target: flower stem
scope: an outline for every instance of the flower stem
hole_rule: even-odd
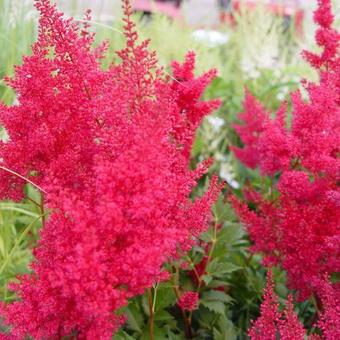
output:
[[[43,229],[45,227],[46,217],[45,211],[44,208],[44,195],[45,194],[41,193],[40,206],[41,213],[42,219],[42,225]]]
[[[149,326],[150,336],[150,340],[154,340],[154,309],[153,302],[152,291],[150,287],[149,289],[147,289],[148,300],[150,317],[149,320]]]

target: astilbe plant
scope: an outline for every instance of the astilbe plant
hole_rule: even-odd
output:
[[[302,324],[301,324],[296,315],[293,308],[292,296],[289,296],[286,307],[283,314],[279,310],[279,303],[274,291],[273,275],[271,270],[269,270],[267,276],[267,284],[265,290],[261,307],[261,315],[252,325],[249,331],[249,335],[252,340],[273,340],[277,339],[286,340],[303,340],[305,336],[305,331]]]
[[[322,308],[318,322],[317,327],[322,331],[323,335],[326,340],[336,340],[340,338],[340,327],[339,329],[340,321],[340,295],[338,291],[331,285],[326,280],[322,280],[320,284],[320,290],[319,294],[321,298]]]
[[[177,303],[182,310],[192,311],[198,308],[199,294],[196,292],[189,291],[184,293],[183,293],[178,300]]]
[[[326,273],[331,274],[340,272],[340,190],[339,186],[340,176],[340,162],[339,158],[340,146],[340,67],[339,48],[340,34],[332,28],[333,19],[330,0],[320,0],[313,19],[319,26],[316,32],[316,42],[322,49],[321,55],[317,55],[310,52],[304,52],[304,58],[319,72],[319,83],[302,82],[309,98],[304,100],[299,90],[292,94],[292,117],[286,117],[286,103],[282,105],[274,119],[248,91],[245,101],[245,110],[240,116],[242,123],[235,127],[244,144],[243,148],[234,148],[235,155],[249,168],[259,168],[263,178],[269,178],[271,183],[269,190],[257,191],[249,187],[245,191],[245,204],[234,198],[234,205],[241,219],[247,227],[251,239],[254,243],[253,250],[265,253],[264,264],[280,264],[287,271],[289,288],[299,290],[299,299],[304,299],[313,294],[319,295],[320,283]],[[250,209],[246,203],[253,204]]]
[[[283,312],[279,311],[279,303],[274,291],[274,283],[271,268],[267,274],[267,284],[264,292],[262,305],[260,309],[261,313],[257,320],[253,321],[248,333],[249,337],[253,340],[302,340],[307,339],[307,333],[294,311],[293,298],[290,294]],[[320,294],[323,306],[323,310],[319,311],[320,317],[316,325],[322,333],[322,336],[315,333],[309,335],[308,339],[313,340],[323,339],[328,340],[334,340],[338,339],[340,334],[339,330],[340,318],[339,308],[340,304],[339,295],[336,294],[336,290],[325,279],[320,282]]]
[[[102,70],[100,63],[105,54],[106,44],[93,48],[94,35],[88,31],[87,25],[80,27],[70,19],[65,19],[48,0],[36,0],[35,4],[40,13],[39,35],[31,56],[24,58],[23,65],[16,68],[15,77],[7,82],[17,93],[18,103],[10,107],[1,106],[0,119],[9,134],[9,141],[0,145],[1,168],[12,170],[31,181],[44,190],[45,205],[51,213],[42,230],[39,243],[35,249],[30,274],[22,276],[11,288],[17,293],[19,300],[1,307],[1,314],[5,324],[10,326],[11,336],[21,339],[30,336],[36,339],[57,338],[72,335],[80,339],[109,339],[124,321],[118,310],[127,303],[127,299],[142,293],[156,282],[169,277],[163,265],[191,248],[197,236],[207,227],[210,216],[210,208],[222,187],[214,177],[207,192],[193,202],[190,197],[193,188],[209,166],[209,160],[191,171],[189,167],[189,156],[195,132],[204,116],[219,106],[219,101],[202,102],[200,98],[205,88],[215,76],[216,71],[211,71],[198,78],[194,76],[194,54],[189,52],[183,64],[173,63],[173,79],[157,66],[156,55],[147,51],[148,41],[140,43],[131,18],[131,8],[128,0],[124,0],[126,47],[117,53],[121,61],[112,63],[108,70]],[[1,171],[1,197],[19,200],[22,196],[24,180],[6,171]]]
[[[267,285],[264,293],[263,300],[264,300],[261,306],[261,314],[259,318],[253,323],[252,327],[249,332],[249,336],[254,340],[258,339],[271,340],[276,338],[277,330],[277,324],[279,323],[281,315],[278,310],[279,305],[276,296],[274,292],[274,285],[273,280],[272,273],[273,272],[269,271],[267,277]]]

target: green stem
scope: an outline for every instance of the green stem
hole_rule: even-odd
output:
[[[45,219],[46,216],[44,208],[44,197],[43,193],[41,193],[40,208],[42,220],[42,224],[43,228],[45,227],[46,217]]]

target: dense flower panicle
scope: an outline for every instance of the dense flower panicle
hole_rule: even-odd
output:
[[[191,311],[198,309],[199,295],[197,292],[193,292],[189,291],[184,293],[183,293],[178,300],[177,303],[182,310]]]
[[[278,309],[279,306],[277,298],[274,292],[274,285],[272,272],[273,271],[269,270],[267,276],[267,284],[264,292],[263,301],[260,308],[261,313],[259,317],[252,325],[248,333],[249,337],[253,340],[273,340],[277,338],[277,327],[280,322],[281,314]]]
[[[172,63],[174,77],[177,81],[173,82],[173,86],[172,88],[176,93],[176,101],[180,109],[173,116],[173,122],[175,129],[174,133],[177,140],[183,147],[183,151],[186,157],[190,156],[191,147],[195,135],[195,131],[199,126],[207,111],[218,108],[221,102],[219,99],[202,102],[200,99],[202,92],[216,75],[216,70],[212,70],[204,74],[200,77],[197,80],[194,75],[195,61],[195,54],[192,52],[188,52],[185,63],[181,65],[177,62]]]
[[[249,91],[246,91],[244,106],[244,112],[238,116],[245,124],[243,125],[234,125],[235,129],[241,137],[244,144],[244,148],[232,147],[232,149],[239,159],[250,168],[255,168],[259,166],[262,173],[270,175],[282,169],[287,169],[290,164],[290,158],[292,157],[294,144],[292,144],[285,127],[285,110],[286,106],[284,103],[276,115],[276,119],[270,119],[270,115],[256,99],[251,95]]]
[[[238,158],[245,164],[250,168],[254,168],[258,165],[260,161],[259,157],[260,153],[258,149],[259,143],[259,138],[264,130],[264,125],[267,119],[267,115],[264,110],[260,103],[259,104],[247,89],[244,104],[244,112],[239,115],[239,118],[243,121],[248,123],[245,125],[234,125],[234,127],[237,132],[242,138],[242,140],[245,145],[243,149],[232,147],[232,149]]]
[[[279,305],[274,290],[274,286],[271,269],[267,273],[267,284],[265,289],[263,301],[261,307],[261,315],[253,322],[248,334],[252,340],[260,340],[264,339],[273,340],[279,339],[284,340],[302,340],[306,339],[306,331],[294,311],[293,298],[289,295],[283,312],[278,311]],[[340,312],[339,308],[340,304],[338,291],[339,287],[335,287],[330,284],[328,278],[324,277],[319,283],[322,309],[322,312],[316,325],[322,332],[322,336],[315,334],[308,336],[308,340],[334,340],[339,338]]]
[[[336,340],[340,338],[340,293],[340,288],[339,284],[335,287],[331,285],[324,279],[321,284],[321,298],[323,310],[320,318],[317,325],[322,331],[325,339],[330,340]]]
[[[114,312],[127,303],[127,299],[141,293],[156,282],[167,278],[169,274],[162,269],[165,262],[177,258],[179,253],[190,249],[198,235],[207,228],[210,218],[210,208],[222,187],[214,177],[209,188],[202,197],[192,201],[190,195],[199,178],[207,171],[211,161],[202,162],[195,170],[190,170],[188,156],[196,129],[201,119],[218,105],[217,101],[203,102],[199,98],[214,75],[214,71],[197,78],[193,77],[194,55],[190,53],[183,64],[174,64],[177,81],[164,75],[158,67],[155,55],[147,51],[147,42],[138,43],[131,17],[130,1],[124,0],[126,48],[118,53],[122,61],[103,72],[99,64],[106,47],[92,48],[93,35],[63,17],[48,0],[36,0],[36,6],[40,12],[40,28],[38,40],[33,47],[33,56],[25,58],[23,65],[17,68],[15,78],[8,83],[18,92],[18,104],[11,107],[1,107],[0,120],[9,132],[10,140],[0,145],[0,155],[4,166],[14,170],[39,184],[47,193],[45,199],[48,208],[53,211],[41,232],[41,238],[34,252],[35,259],[31,265],[32,274],[21,277],[19,283],[11,287],[21,299],[0,309],[6,323],[12,326],[12,335],[22,339],[29,335],[37,339],[59,339],[65,336],[73,335],[80,339],[109,339],[125,319]],[[20,199],[23,183],[3,172],[1,176],[1,196]]]
[[[247,92],[245,102],[245,112],[239,116],[242,122],[236,129],[245,145],[244,148],[234,148],[237,157],[246,165],[252,168],[259,167],[262,176],[272,176],[274,195],[259,192],[246,195],[246,200],[255,204],[256,210],[249,210],[246,204],[233,199],[235,207],[241,219],[247,227],[254,242],[253,250],[265,253],[265,264],[280,264],[287,271],[289,287],[299,290],[301,300],[308,297],[312,293],[318,291],[320,279],[327,273],[340,272],[340,213],[339,204],[340,190],[339,186],[340,176],[340,65],[339,50],[340,34],[331,27],[333,19],[329,0],[319,0],[319,6],[314,15],[315,21],[319,26],[316,36],[317,43],[324,49],[321,55],[312,57],[312,54],[305,52],[305,58],[318,70],[320,77],[319,84],[303,82],[309,96],[309,101],[304,101],[299,91],[292,94],[292,102],[293,106],[291,124],[288,128],[284,103],[274,118]]]
[[[48,1],[35,2],[41,13],[38,43],[33,44],[33,55],[25,58],[22,66],[16,68],[16,75],[14,79],[8,80],[10,86],[16,91],[19,104],[1,108],[0,120],[10,136],[10,142],[0,144],[0,153],[3,165],[43,185],[53,180],[59,182],[61,186],[67,187],[71,186],[73,190],[84,186],[90,176],[91,163],[96,150],[93,146],[94,133],[91,125],[96,116],[96,111],[91,107],[90,96],[98,96],[100,84],[106,75],[101,72],[99,66],[99,56],[96,51],[90,51],[90,45],[93,39],[91,35],[85,32],[78,39],[75,24],[69,20],[65,21]],[[23,182],[16,177],[1,172],[1,197],[6,198],[21,198]],[[55,57],[49,57],[52,52]]]
[[[294,311],[293,299],[290,294],[286,303],[286,307],[284,311],[284,315],[285,319],[281,321],[278,327],[280,335],[280,339],[285,340],[305,340],[306,332],[304,328]]]
[[[304,56],[310,63],[313,66],[317,69],[321,69],[322,67],[329,68],[339,67],[338,63],[339,61],[338,49],[339,47],[339,33],[331,27],[334,21],[334,16],[332,12],[331,1],[327,0],[318,0],[318,9],[314,13],[314,21],[319,27],[316,32],[315,37],[318,45],[323,48],[323,52],[319,55],[312,53],[308,51],[304,51]]]

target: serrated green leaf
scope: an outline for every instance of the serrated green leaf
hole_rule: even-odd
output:
[[[160,311],[155,313],[154,317],[155,321],[166,321],[173,320],[174,318],[171,314],[164,310],[162,310]]]
[[[212,241],[214,232],[213,228],[209,228],[206,232],[202,233],[200,237],[201,240],[208,243]]]
[[[174,334],[171,330],[168,330],[167,337],[168,340],[183,340],[184,338],[183,336]]]
[[[135,340],[135,338],[130,336],[130,335],[125,332],[122,330],[119,331],[119,332],[114,335],[113,340]]]
[[[201,277],[205,284],[208,285],[209,285],[209,284],[212,280],[213,279],[211,275],[204,275]]]
[[[214,336],[214,340],[236,340],[237,336],[234,327],[233,323],[229,319],[221,317],[220,317],[218,321],[218,328],[214,328],[213,332]]]
[[[219,259],[215,259],[209,263],[207,267],[207,272],[211,275],[217,277],[218,277],[225,274],[231,273],[237,270],[242,269],[242,267],[240,267],[230,262],[219,262]]]
[[[216,223],[221,223],[226,220],[228,220],[228,218],[232,213],[232,209],[229,203],[225,203],[223,198],[221,196],[213,207],[213,212]]]
[[[159,339],[159,340],[163,339],[167,339],[167,334],[168,332],[166,328],[160,328],[156,325],[154,325],[154,331],[153,329],[154,337],[155,339]],[[149,326],[148,324],[146,328],[145,328],[141,337],[141,340],[150,340],[150,331]]]
[[[214,289],[214,288],[223,287],[229,287],[230,285],[229,283],[223,280],[213,279],[215,280],[212,280],[209,284],[209,288]]]
[[[245,233],[244,230],[241,225],[237,223],[225,222],[224,225],[218,234],[218,242],[227,243],[225,244],[231,245],[235,244],[237,242],[243,237]]]
[[[155,312],[156,312],[174,304],[176,302],[176,298],[172,288],[168,288],[172,286],[162,286],[158,287],[156,295]]]
[[[200,303],[201,304],[208,309],[213,312],[217,314],[225,315],[225,306],[223,302],[217,301],[207,301],[201,300]]]
[[[229,295],[224,292],[216,290],[209,290],[211,291],[204,292],[202,295],[202,301],[218,301],[228,303],[232,301],[232,299]]]

